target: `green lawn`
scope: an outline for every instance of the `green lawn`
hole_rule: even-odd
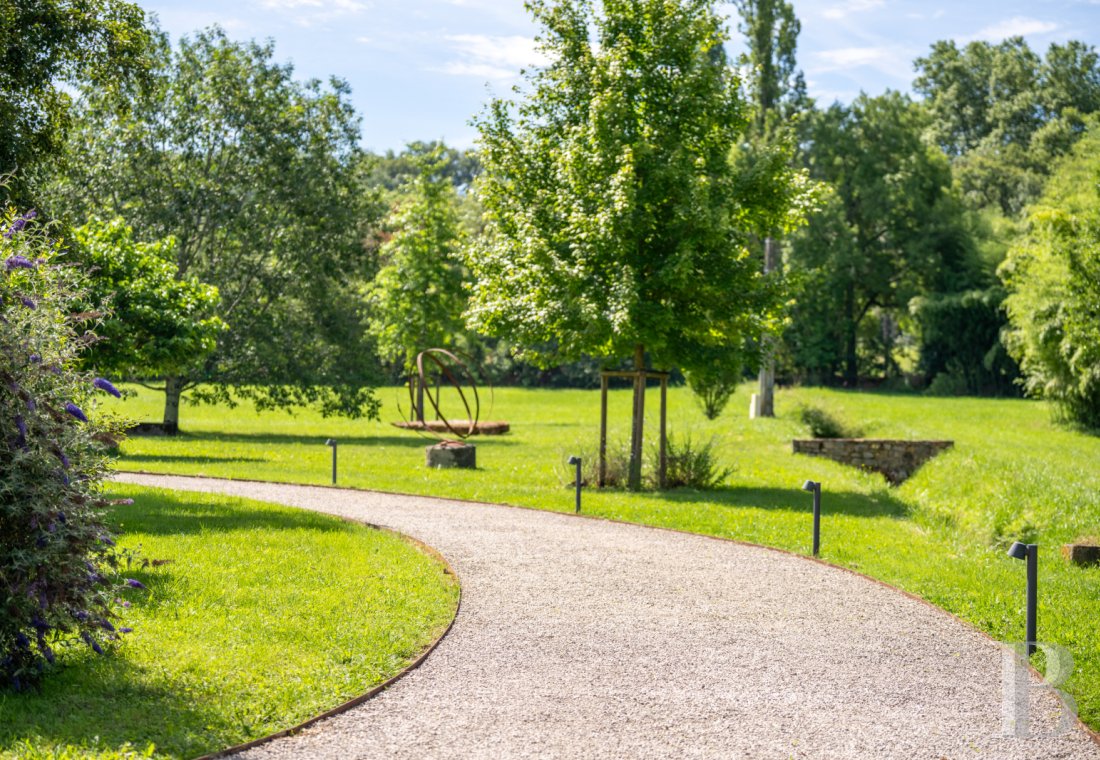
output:
[[[400,671],[443,631],[454,615],[459,588],[437,560],[395,534],[286,507],[218,496],[178,493],[118,485],[111,495],[133,497],[135,505],[114,507],[111,518],[123,535],[119,545],[149,560],[168,560],[159,566],[126,570],[125,576],[139,579],[148,589],[127,594],[132,604],[119,624],[134,628],[110,657],[95,656],[83,645],[64,650],[61,669],[47,678],[39,692],[0,693],[0,758],[127,757],[131,756],[194,757],[287,728],[362,693]]]
[[[718,421],[706,422],[685,389],[670,390],[669,417],[672,434],[719,438],[723,462],[737,469],[725,488],[711,492],[585,492],[584,509],[588,514],[739,539],[806,553],[810,542],[809,495],[799,489],[806,478],[823,481],[823,559],[858,570],[922,596],[1003,641],[1022,639],[1024,564],[1004,556],[1005,543],[1020,537],[1040,542],[1040,640],[1067,646],[1077,661],[1069,686],[1087,723],[1100,728],[1100,641],[1095,633],[1100,614],[1100,570],[1069,567],[1058,556],[1058,545],[1083,534],[1100,534],[1100,439],[1056,427],[1043,403],[1015,400],[946,399],[805,389],[779,391],[776,420],[747,420],[749,386],[744,386]],[[384,389],[383,423],[324,419],[311,412],[255,414],[252,410],[185,406],[180,421],[186,433],[177,439],[135,438],[123,443],[119,468],[308,483],[329,482],[331,450],[323,444],[329,436],[339,439],[340,485],[474,499],[565,511],[574,508],[566,457],[595,446],[599,412],[597,391],[497,389],[493,408],[481,418],[509,420],[514,431],[506,436],[479,438],[477,471],[433,471],[424,467],[424,438],[392,428],[399,390]],[[933,460],[898,489],[887,488],[882,478],[827,461],[791,455],[790,439],[803,436],[796,406],[807,403],[821,405],[862,426],[869,437],[952,438],[955,448]],[[630,391],[612,392],[611,439],[623,440],[628,435]],[[159,420],[160,398],[145,390],[118,407],[137,419]],[[649,392],[650,434],[655,432],[657,392]]]

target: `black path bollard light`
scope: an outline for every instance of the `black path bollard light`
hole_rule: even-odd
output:
[[[821,506],[821,483],[810,480],[807,480],[801,488],[805,491],[813,493],[813,532],[812,551],[814,557],[818,556],[820,547],[820,528]]]
[[[1026,612],[1026,640],[1027,652],[1029,656],[1036,651],[1037,631],[1037,544],[1024,544],[1018,541],[1013,543],[1008,552],[1009,557],[1027,561]]]
[[[568,461],[568,464],[576,466],[575,477],[576,499],[575,513],[580,513],[581,509],[581,490],[582,486],[581,463],[581,458],[576,456],[571,456]]]
[[[337,482],[337,440],[332,438],[326,440],[326,445],[332,447],[332,483],[334,486]]]

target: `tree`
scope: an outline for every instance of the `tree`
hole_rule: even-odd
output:
[[[359,173],[358,120],[347,100],[348,86],[340,80],[296,82],[291,66],[274,63],[272,44],[234,43],[215,27],[181,41],[174,54],[160,37],[157,68],[148,92],[134,92],[128,110],[120,110],[115,99],[91,89],[84,92],[67,168],[54,190],[70,218],[87,218],[95,213],[121,216],[146,243],[174,237],[178,275],[214,285],[221,295],[217,316],[231,326],[200,370],[166,377],[165,429],[177,428],[180,393],[189,387],[200,400],[251,398],[259,408],[284,407],[318,401],[324,414],[377,415],[378,402],[367,384],[376,373],[376,362],[365,340],[365,317],[357,290],[374,272],[361,240],[365,229],[379,213],[372,195],[363,191]]]
[[[956,395],[1012,395],[1015,382],[1018,378],[1018,368],[1001,342],[1001,334],[1007,323],[1004,302],[1006,291],[999,284],[982,289],[974,289],[953,293],[932,293],[914,298],[908,308],[915,321],[920,341],[920,356],[919,367],[924,377],[931,379],[929,392]]]
[[[1100,109],[1100,59],[1093,48],[1077,41],[1051,45],[1044,60],[1034,53],[1020,36],[995,44],[976,40],[960,50],[953,41],[935,42],[929,55],[915,61],[919,73],[913,88],[924,96],[933,116],[929,128],[934,139],[953,160],[958,182],[966,198],[976,207],[995,205],[1008,215],[1018,215],[1028,203],[1038,198],[1051,167],[1083,132],[1083,117]]]
[[[750,99],[755,108],[750,131],[757,152],[776,151],[775,141],[788,135],[791,118],[808,105],[803,77],[797,69],[795,56],[800,24],[790,3],[779,0],[740,0],[736,4],[742,20],[739,29],[746,38],[749,50],[741,59],[748,69]],[[760,371],[759,382],[759,414],[764,417],[774,417],[775,359],[768,350]],[[740,368],[731,364],[729,370],[718,375],[709,375],[715,387],[704,402],[707,409],[711,409],[715,398],[728,397],[728,390]],[[781,265],[775,230],[768,229],[764,241],[764,274],[779,270]],[[705,388],[704,376],[696,373],[694,387]],[[764,339],[770,348],[771,338],[767,335]]]
[[[1093,116],[1086,134],[1057,166],[1041,201],[1029,210],[1029,231],[1010,252],[999,273],[1010,290],[1007,305],[1011,327],[1005,337],[1007,346],[1021,364],[1028,393],[1051,400],[1065,418],[1095,430],[1100,429],[1100,186],[1100,122]]]
[[[741,62],[748,67],[748,83],[749,99],[754,108],[751,124],[751,134],[758,138],[770,137],[788,127],[791,120],[809,105],[803,75],[798,69],[796,60],[797,40],[801,27],[791,4],[782,0],[739,0],[735,4],[741,17],[739,31],[745,36],[748,48]]]
[[[897,92],[876,97],[861,95],[848,107],[837,104],[809,118],[805,131],[806,161],[812,177],[833,187],[820,213],[814,215],[806,229],[792,239],[791,262],[797,287],[788,339],[797,364],[820,376],[832,378],[838,371],[850,385],[860,376],[860,325],[878,309],[877,350],[885,373],[896,372],[891,352],[898,318],[912,297],[924,293],[974,287],[973,258],[961,208],[951,192],[951,169],[942,153],[921,140],[928,121],[922,109]]]
[[[105,91],[117,88],[122,81],[138,77],[149,64],[145,57],[149,40],[143,12],[137,4],[115,0],[0,0],[0,131],[0,175],[14,175],[4,187],[5,195],[18,206],[37,203],[28,186],[28,176],[44,161],[60,153],[70,119],[71,98],[65,86],[86,82]]]
[[[400,364],[405,373],[411,371],[416,355],[427,348],[457,346],[465,336],[463,317],[467,299],[465,290],[466,274],[460,258],[460,251],[465,235],[459,219],[457,194],[446,173],[449,159],[441,145],[411,160],[418,173],[404,188],[404,197],[398,200],[383,227],[393,232],[380,249],[382,266],[368,290],[367,299],[371,307],[369,329],[383,358]],[[418,403],[417,415],[423,420],[423,405]]]
[[[218,302],[217,288],[200,283],[195,277],[180,278],[176,264],[176,242],[174,237],[154,243],[142,243],[134,240],[133,230],[120,219],[105,221],[94,218],[74,231],[75,247],[81,263],[88,271],[87,285],[88,301],[80,310],[91,311],[98,305],[107,307],[108,311],[96,331],[97,338],[83,358],[84,364],[114,377],[137,379],[186,375],[195,371],[216,347],[217,336],[227,327],[215,314]]]
[[[108,471],[107,449],[121,429],[120,421],[97,411],[95,397],[104,392],[118,394],[111,382],[77,370],[88,317],[75,312],[75,305],[86,296],[77,268],[63,265],[59,250],[29,213],[17,216],[10,208],[0,215],[0,450],[0,632],[0,685],[18,690],[35,682],[55,659],[54,647],[80,639],[99,653],[108,641],[120,638],[112,621],[123,585],[115,576],[119,557],[105,522],[100,486]]]
[[[495,99],[478,121],[483,172],[476,188],[487,212],[487,231],[467,257],[475,279],[468,323],[485,334],[507,337],[544,364],[591,355],[607,358],[633,356],[636,370],[644,371],[647,353],[654,366],[694,368],[718,348],[741,349],[778,324],[778,284],[764,279],[746,252],[747,230],[780,225],[791,205],[785,193],[763,196],[744,193],[754,179],[738,176],[729,155],[744,131],[747,119],[737,80],[724,55],[724,27],[706,0],[607,0],[598,9],[584,0],[529,3],[543,29],[538,42],[552,63],[528,75],[530,94],[519,106]],[[630,486],[640,485],[644,378],[636,379]],[[795,182],[790,173],[771,178],[777,188],[790,188]]]
[[[420,175],[420,161],[425,156],[439,154],[439,173],[448,179],[456,191],[463,192],[471,188],[481,166],[475,153],[469,150],[463,151],[446,145],[440,141],[415,141],[408,144],[405,150],[399,153],[389,150],[380,155],[366,153],[368,180],[369,185],[391,191],[397,191]]]

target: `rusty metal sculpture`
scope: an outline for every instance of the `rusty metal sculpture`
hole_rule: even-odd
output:
[[[407,383],[411,409],[406,424],[400,426],[427,432],[440,433],[445,431],[462,441],[477,432],[480,413],[480,397],[476,380],[470,366],[456,353],[440,348],[431,348],[419,353],[416,358],[416,373],[410,375]],[[442,409],[442,394],[446,387],[455,389],[465,413],[465,419],[449,419]],[[431,407],[437,422],[433,424],[425,420],[425,402]]]

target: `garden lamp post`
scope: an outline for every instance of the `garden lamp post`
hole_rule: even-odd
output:
[[[337,439],[331,438],[326,441],[326,445],[332,447],[332,484],[336,486],[337,480]]]
[[[819,555],[820,541],[821,494],[821,483],[810,480],[808,480],[802,485],[802,490],[813,493],[813,531],[812,552],[815,557]]]
[[[1022,560],[1026,560],[1026,579],[1026,638],[1027,652],[1029,656],[1036,651],[1037,629],[1037,544],[1025,544],[1017,541],[1013,543],[1008,552],[1008,556]]]
[[[580,513],[581,509],[581,490],[582,486],[581,463],[581,458],[576,456],[571,456],[568,461],[568,464],[575,465],[575,488],[576,492],[575,513]]]

